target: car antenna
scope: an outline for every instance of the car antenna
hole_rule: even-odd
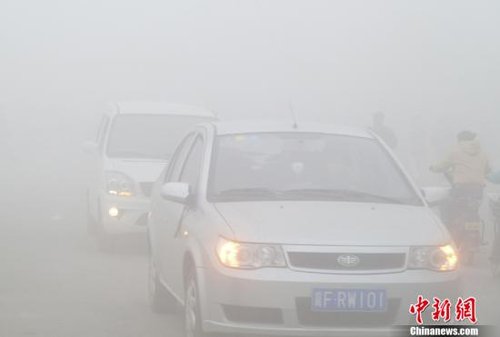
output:
[[[290,99],[289,105],[290,111],[292,115],[293,122],[292,126],[294,129],[298,129],[298,120],[297,115],[293,107],[293,104],[291,100]]]

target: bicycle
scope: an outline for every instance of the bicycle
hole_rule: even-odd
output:
[[[488,196],[490,209],[492,213],[493,217],[494,224],[493,226],[495,239],[494,240],[492,249],[492,253],[489,259],[490,263],[491,270],[494,277],[500,277],[500,193],[489,193]]]

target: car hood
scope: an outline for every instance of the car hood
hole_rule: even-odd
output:
[[[117,171],[125,174],[131,178],[135,181],[140,182],[152,182],[156,180],[167,163],[167,161],[154,160],[132,159],[109,159],[107,165],[107,170],[113,171]]]
[[[236,240],[244,242],[273,243],[295,245],[343,245],[376,246],[440,245],[450,241],[449,235],[432,211],[425,207],[398,205],[341,202],[306,202],[302,201],[272,202],[227,202],[214,204],[216,208],[232,229]]]

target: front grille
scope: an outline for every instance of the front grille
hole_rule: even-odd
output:
[[[265,308],[249,307],[226,305],[222,305],[226,318],[230,321],[238,323],[268,324],[278,325],[283,323],[283,318],[281,309],[271,308]]]
[[[311,310],[311,298],[297,298],[296,301],[297,315],[299,323],[304,326],[323,327],[355,327],[359,328],[380,327],[385,327],[393,325],[395,322],[401,303],[400,299],[389,299],[388,302],[387,311],[383,312],[317,312]]]
[[[144,196],[149,197],[151,196],[152,189],[153,187],[153,183],[151,182],[141,182],[140,184],[141,190]]]
[[[341,271],[363,271],[390,270],[401,269],[405,266],[406,256],[404,253],[358,253],[354,254],[348,253],[327,253],[305,252],[288,252],[288,255],[291,266],[298,268],[305,269]],[[359,259],[357,265],[348,266],[341,264],[338,260],[347,255],[350,256],[355,256]]]

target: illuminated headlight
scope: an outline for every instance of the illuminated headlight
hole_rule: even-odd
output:
[[[113,195],[127,197],[135,195],[135,185],[132,179],[126,175],[120,172],[108,171],[105,176],[106,180],[106,190],[108,194]]]
[[[111,217],[118,217],[120,215],[120,211],[115,207],[110,207],[108,211],[108,215]]]
[[[458,262],[458,257],[454,248],[452,245],[444,245],[446,246],[434,247],[413,247],[410,249],[409,264],[409,268],[416,269],[427,269],[437,271],[452,271],[456,269]]]
[[[220,261],[225,266],[233,268],[250,269],[255,269],[269,267],[285,267],[286,264],[283,252],[281,247],[277,245],[240,243],[221,238],[217,247],[217,254]]]

